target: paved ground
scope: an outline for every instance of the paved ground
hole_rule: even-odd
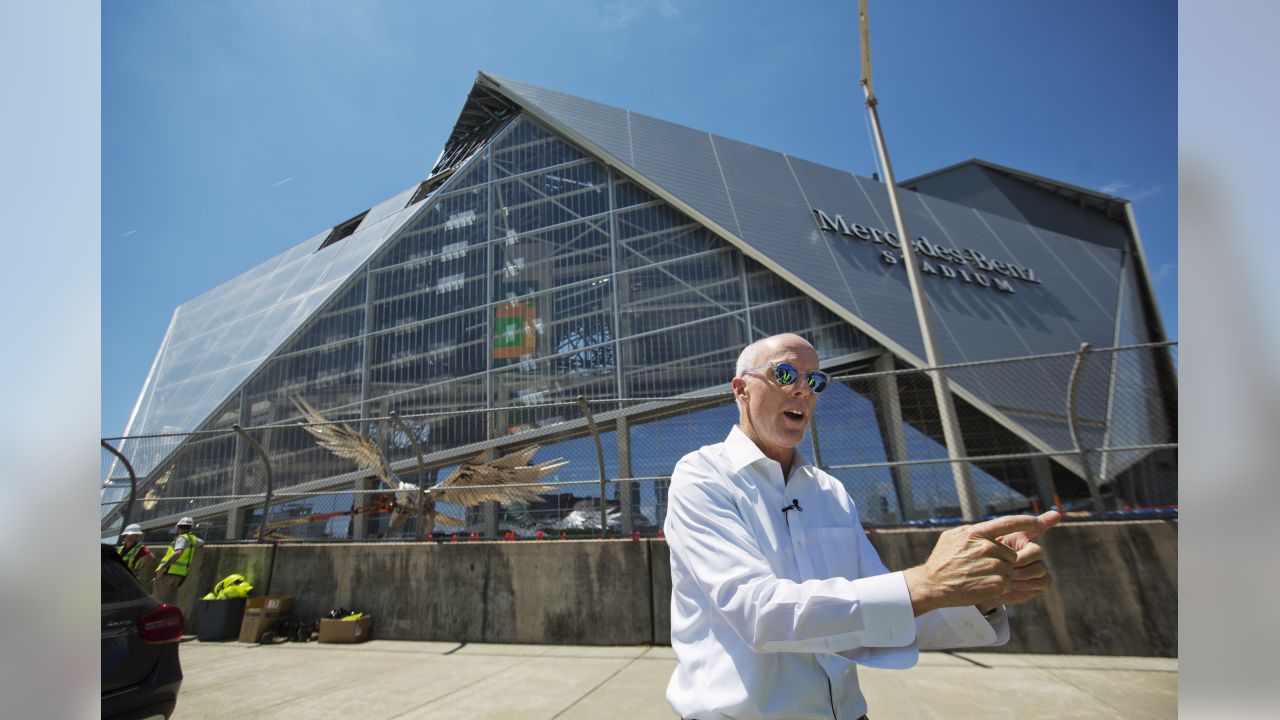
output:
[[[670,647],[605,647],[475,644],[375,640],[359,645],[199,643],[183,642],[180,652],[185,678],[174,720],[228,717],[387,720],[394,718],[551,720],[611,718],[672,720],[663,695],[675,662]],[[874,718],[1022,719],[1027,718],[1173,718],[1177,716],[1177,659],[968,653],[924,653],[917,668],[905,671],[860,669],[859,676]]]

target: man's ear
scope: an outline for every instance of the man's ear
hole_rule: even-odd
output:
[[[742,377],[734,377],[731,382],[731,386],[736,400],[747,400],[747,385]]]

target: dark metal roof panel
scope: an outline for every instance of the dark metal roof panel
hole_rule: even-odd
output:
[[[709,134],[655,118],[633,113],[630,116],[631,146],[635,159],[632,167],[642,175],[685,202],[714,222],[736,235],[742,232],[724,181],[718,159]]]
[[[601,149],[618,163],[727,231],[731,240],[883,342],[920,362],[924,355],[904,265],[885,263],[885,253],[895,253],[882,234],[895,230],[886,188],[880,183],[800,159],[647,116],[500,79],[500,83],[576,137]],[[947,262],[922,255],[931,270],[923,279],[936,320],[943,362],[963,362],[1075,350],[1083,340],[1102,347],[1112,343],[1121,253],[1084,238],[1074,237],[1019,221],[1016,207],[988,181],[974,197],[991,207],[975,208],[910,191],[902,192],[903,208],[912,236],[924,236],[931,243],[1031,269],[1039,283],[976,268],[974,263]],[[959,371],[956,382],[993,407],[1015,408],[1051,416],[1065,411],[1065,399],[1045,395],[1044,387],[1065,387],[1067,369],[1028,368],[1024,383],[997,382],[988,371]],[[876,232],[868,239],[819,230],[813,211],[819,210]],[[1095,413],[1105,400],[1092,375],[1080,401]],[[978,277],[991,286],[998,278],[1014,290],[1008,294],[980,284]],[[985,169],[958,169],[959,178]]]
[[[534,86],[491,75],[482,74],[482,78],[495,83],[502,89],[509,91],[528,103],[541,108],[570,124],[588,140],[623,162],[634,163],[635,159],[631,153],[628,120],[628,111],[587,100],[549,89]]]

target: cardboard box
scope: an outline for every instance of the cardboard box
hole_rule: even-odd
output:
[[[272,630],[280,623],[291,618],[294,601],[294,596],[266,596],[247,599],[239,634],[238,641],[246,643],[258,643],[267,632]]]
[[[366,641],[372,638],[373,628],[373,618],[369,616],[364,616],[356,620],[320,619],[318,643],[358,643]]]

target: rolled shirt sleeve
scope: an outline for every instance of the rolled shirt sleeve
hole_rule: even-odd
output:
[[[899,649],[882,650],[872,647],[839,653],[844,657],[864,665],[888,669],[902,669],[912,667],[917,663],[919,650],[948,649],[1003,644],[1008,641],[1009,631],[1006,612],[1002,606],[988,621],[974,606],[937,609],[914,618],[915,642],[912,646]],[[901,572],[890,573],[864,532],[858,534],[858,549],[860,566],[864,572],[872,574],[870,578],[895,576],[904,578]],[[903,590],[910,606],[909,594],[903,578]]]

